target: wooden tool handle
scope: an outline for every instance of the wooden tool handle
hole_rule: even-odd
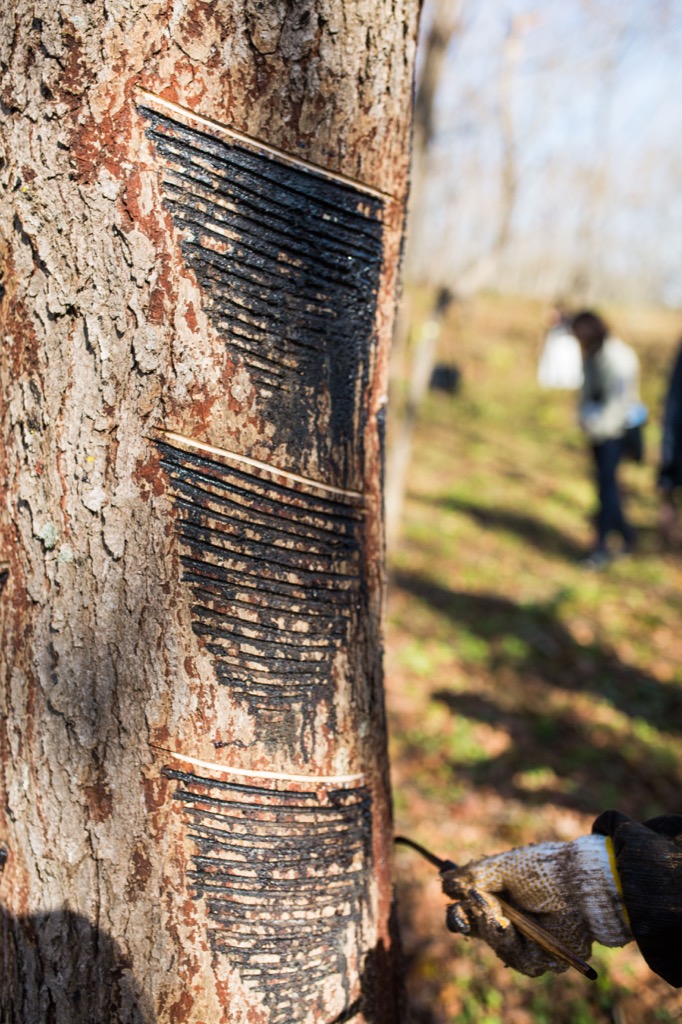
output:
[[[590,980],[597,980],[598,974],[593,968],[560,942],[557,938],[539,925],[531,918],[502,899],[496,893],[496,898],[504,913],[513,924],[528,937],[547,952],[569,964]]]

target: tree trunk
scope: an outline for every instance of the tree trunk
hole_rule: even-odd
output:
[[[306,0],[248,0],[92,3],[0,0],[4,30],[0,38],[2,327],[0,471],[7,482],[0,518],[1,747],[0,1018],[4,1024],[289,1022],[396,1021],[399,1015],[394,934],[390,922],[390,811],[382,686],[382,416],[407,172],[410,97],[417,0]]]
[[[436,284],[443,284],[438,269],[434,274],[430,265],[426,274],[420,268],[424,266],[424,253],[433,254],[433,241],[426,235],[425,226],[429,223],[427,212],[433,200],[429,170],[432,154],[432,145],[437,134],[437,96],[445,68],[448,47],[461,29],[463,0],[431,0],[424,16],[427,25],[421,46],[421,73],[416,91],[414,109],[409,224],[405,257],[405,273],[407,278],[417,280],[435,279]],[[432,264],[434,259],[428,258],[425,263]]]

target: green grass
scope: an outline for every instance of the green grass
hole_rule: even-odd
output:
[[[664,547],[656,529],[655,466],[661,404],[678,331],[675,314],[627,309],[610,311],[616,331],[636,345],[642,364],[644,397],[651,411],[645,465],[623,467],[629,513],[641,532],[639,553],[595,575],[578,564],[591,542],[594,495],[589,458],[575,422],[575,395],[540,391],[534,382],[541,308],[533,302],[487,296],[457,311],[443,337],[443,357],[456,360],[463,372],[463,387],[457,396],[429,395],[416,436],[401,538],[391,555],[387,639],[387,694],[397,830],[460,862],[520,843],[551,838],[570,839],[588,830],[597,813],[613,805],[640,819],[679,807],[682,788],[682,560]],[[444,931],[442,898],[428,870],[401,851],[397,864],[397,893],[409,966],[408,983],[415,1021],[433,1024],[460,1022],[519,1024],[682,1020],[682,998],[649,972],[634,948],[596,951],[599,984],[566,975],[530,980],[502,968],[486,948],[451,937]]]

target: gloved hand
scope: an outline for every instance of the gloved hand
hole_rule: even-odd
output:
[[[495,894],[522,911],[533,915],[537,923],[580,957],[587,960],[594,940],[608,946],[621,946],[633,940],[621,895],[611,838],[603,835],[587,835],[568,843],[550,842],[521,847],[442,873],[443,892],[457,901],[448,907],[447,922],[449,930],[483,938],[506,964],[529,976],[537,976],[548,970],[558,973],[567,969],[567,963],[556,959],[519,931],[505,916]]]

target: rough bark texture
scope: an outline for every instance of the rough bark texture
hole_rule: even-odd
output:
[[[2,1],[0,42],[2,327],[0,472],[7,483],[0,513],[0,646],[1,840],[7,852],[0,882],[0,1019],[4,1022],[183,1022],[396,1021],[389,871],[390,823],[381,673],[382,532],[381,516],[382,428],[386,362],[406,183],[416,0],[269,0],[55,3]]]

